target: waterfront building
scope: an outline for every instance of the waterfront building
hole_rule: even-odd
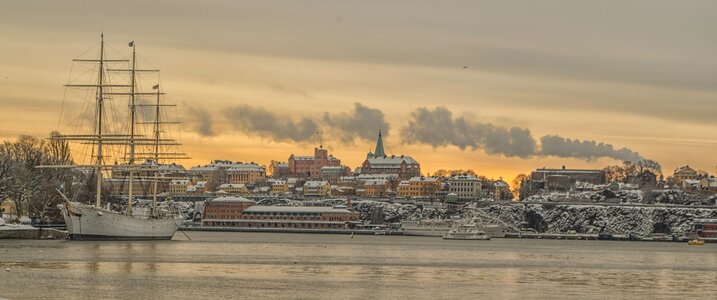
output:
[[[230,220],[226,223],[232,223],[239,227],[262,228],[285,228],[308,229],[348,229],[359,220],[359,214],[351,211],[346,206],[324,207],[323,206],[313,207],[275,206],[260,206],[256,205],[245,209],[242,213],[242,217],[237,221]]]
[[[217,189],[217,192],[223,192],[230,195],[239,195],[246,196],[250,194],[249,190],[245,184],[236,184],[226,183],[228,184],[224,184],[220,185]]]
[[[260,180],[264,180],[266,176],[266,172],[264,168],[255,163],[237,163],[232,165],[225,171],[227,172],[228,182],[231,184],[252,184]]]
[[[710,241],[712,242],[717,241],[717,219],[693,219],[693,231],[699,239]]]
[[[349,173],[349,169],[344,166],[325,166],[320,169],[320,177],[322,181],[328,181],[331,185],[336,185],[340,177],[347,175]]]
[[[414,177],[420,176],[420,164],[410,156],[402,155],[398,156],[394,155],[388,156],[385,152],[380,130],[376,146],[374,153],[369,152],[361,167],[361,174],[397,174],[400,180],[405,180]]]
[[[331,185],[326,181],[306,181],[303,186],[303,195],[310,197],[322,197],[331,196]]]
[[[457,200],[467,201],[470,200],[475,200],[481,198],[482,194],[482,181],[478,178],[474,176],[470,175],[456,175],[448,178],[449,192],[455,194]]]
[[[242,197],[226,196],[212,199],[205,202],[204,207],[204,212],[202,215],[202,226],[231,226],[233,225],[226,225],[226,220],[236,220],[240,219],[244,210],[256,204],[256,202]]]
[[[320,169],[327,166],[340,166],[340,160],[328,154],[327,150],[320,147],[314,149],[314,156],[296,156],[292,153],[288,160],[289,171],[291,176],[301,177],[306,178],[319,179],[321,175]]]
[[[402,197],[432,197],[436,196],[441,189],[441,182],[439,178],[435,177],[414,177],[406,181],[402,181],[398,186],[398,195]]]

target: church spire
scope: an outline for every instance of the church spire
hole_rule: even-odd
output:
[[[379,130],[379,133],[374,154],[375,157],[379,157],[386,156],[384,149],[381,130]]]

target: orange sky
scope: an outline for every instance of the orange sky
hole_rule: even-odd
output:
[[[73,105],[63,86],[80,69],[70,61],[98,44],[99,32],[105,32],[111,55],[129,56],[128,41],[135,40],[142,60],[162,70],[161,82],[169,100],[179,104],[176,114],[183,123],[182,138],[193,165],[219,159],[268,163],[271,159],[285,161],[290,154],[310,154],[319,140],[299,142],[275,139],[236,129],[225,113],[240,104],[263,108],[284,118],[314,118],[326,132],[324,146],[351,168],[358,166],[375,143],[372,130],[371,139],[357,138],[348,143],[322,121],[322,115],[349,113],[357,102],[383,112],[390,127],[385,138],[387,153],[413,155],[426,173],[441,168],[469,168],[489,177],[511,179],[516,175],[542,166],[600,168],[618,161],[606,157],[594,161],[546,156],[523,158],[489,155],[482,149],[461,150],[455,146],[435,147],[418,143],[405,144],[410,138],[399,133],[415,109],[442,106],[472,122],[530,129],[535,139],[548,134],[607,143],[619,148],[626,147],[661,163],[667,173],[683,163],[715,173],[717,70],[716,6],[714,2],[693,1],[675,3],[668,1],[578,3],[573,1],[549,1],[533,4],[520,1],[481,2],[477,1],[434,2],[276,1],[195,3],[187,1],[150,2],[71,1],[60,4],[53,1],[4,1],[0,3],[0,121],[0,139],[12,139],[21,134],[44,135],[57,128],[63,97]],[[193,116],[200,110],[211,118],[212,136],[198,134],[199,120]]]

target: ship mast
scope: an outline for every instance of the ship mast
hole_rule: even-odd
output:
[[[160,151],[159,153],[160,135],[160,89],[159,84],[152,87],[157,89],[156,100],[156,110],[154,128],[154,138],[155,142],[154,149],[155,147],[154,157],[154,161],[157,167],[159,167],[159,159]],[[152,215],[154,216],[156,212],[157,200],[157,196],[158,174],[155,173],[153,177],[153,188],[152,211]]]
[[[96,172],[96,207],[101,207],[102,172],[101,168],[103,159],[102,152],[102,137],[103,99],[103,88],[104,80],[103,76],[104,70],[104,36],[101,32],[101,40],[98,79],[97,102],[97,115],[98,119],[97,134],[97,149]]]
[[[130,167],[134,164],[135,148],[135,134],[136,112],[135,97],[136,75],[136,55],[134,41],[128,43],[132,50],[131,83],[130,88],[130,139],[129,148],[130,146],[128,164],[130,166],[129,175],[129,184],[128,199],[127,214],[132,216],[134,172]]]

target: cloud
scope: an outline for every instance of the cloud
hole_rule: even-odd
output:
[[[452,145],[464,150],[469,148],[473,150],[482,149],[491,154],[500,154],[511,157],[527,158],[535,154],[536,143],[529,130],[515,127],[511,128],[498,127],[488,123],[473,122],[463,117],[454,118],[451,111],[444,107],[436,107],[435,109],[419,108],[412,113],[407,125],[401,129],[405,144],[412,144],[421,143],[439,147]]]
[[[554,135],[547,135],[540,138],[540,146],[539,148],[529,129],[517,127],[502,127],[487,123],[470,120],[463,116],[454,117],[451,111],[444,107],[437,107],[433,109],[425,108],[418,108],[412,112],[407,125],[401,129],[405,144],[426,144],[436,147],[456,146],[462,150],[470,149],[474,151],[481,149],[489,154],[511,157],[529,158],[535,156],[552,156],[576,158],[590,161],[603,157],[607,157],[625,161],[638,161],[643,159],[638,153],[627,148],[615,149],[614,145],[588,140],[569,139]]]
[[[541,136],[541,155],[546,155],[562,157],[574,157],[584,159],[590,161],[602,157],[608,157],[624,161],[638,161],[643,159],[638,153],[626,148],[616,149],[611,144],[607,144],[590,140],[582,140],[575,139],[573,140],[554,135]]]
[[[265,138],[275,141],[279,141],[306,142],[315,139],[316,132],[320,130],[317,122],[307,117],[303,117],[297,120],[293,120],[290,116],[271,112],[263,108],[243,104],[238,106],[227,109],[225,115],[232,127],[249,135]]]
[[[352,143],[356,138],[368,141],[373,141],[376,137],[376,133],[381,129],[387,136],[389,131],[390,125],[385,119],[385,115],[381,110],[368,107],[358,102],[354,104],[354,109],[348,113],[334,113],[336,114],[325,113],[323,117],[323,121],[330,130],[334,131],[342,142],[347,143]]]
[[[188,121],[187,124],[189,129],[203,136],[210,137],[215,136],[218,134],[215,128],[214,119],[212,115],[203,107],[195,107],[188,109],[187,117]]]

